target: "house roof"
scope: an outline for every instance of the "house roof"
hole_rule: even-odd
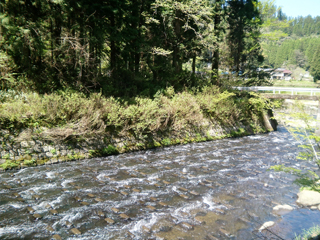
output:
[[[293,73],[289,70],[284,70],[283,73],[291,74]]]

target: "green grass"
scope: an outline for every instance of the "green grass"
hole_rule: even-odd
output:
[[[277,87],[291,87],[308,88],[315,88],[320,87],[320,83],[316,83],[312,81],[297,81],[293,80],[289,81],[281,80],[277,80],[275,81],[274,82],[274,86]]]
[[[309,229],[305,230],[304,231],[301,235],[297,236],[296,236],[294,240],[308,240],[320,235],[320,226],[318,225],[319,226],[315,226]]]

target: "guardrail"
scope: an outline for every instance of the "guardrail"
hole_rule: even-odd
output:
[[[298,88],[280,87],[274,87],[257,86],[253,87],[234,87],[234,89],[252,91],[273,91],[273,93],[274,95],[277,91],[280,95],[282,91],[283,92],[291,92],[291,95],[294,95],[294,93],[302,92],[306,92],[310,93],[311,96],[315,95],[315,93],[320,93],[320,88]]]

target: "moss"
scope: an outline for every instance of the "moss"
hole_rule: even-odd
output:
[[[29,166],[33,166],[36,161],[33,159],[29,160],[24,160],[23,163],[24,165]]]
[[[161,147],[162,146],[160,142],[154,141],[153,143],[154,147]]]
[[[161,144],[165,146],[169,146],[171,144],[171,140],[168,138],[164,138],[161,142]]]
[[[231,131],[230,135],[233,137],[240,137],[248,135],[247,131],[243,128],[240,128],[236,131]]]
[[[4,170],[16,168],[20,165],[13,160],[6,160],[6,162],[0,165],[0,167],[4,169]]]

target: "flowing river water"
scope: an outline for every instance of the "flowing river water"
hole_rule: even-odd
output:
[[[316,164],[295,160],[299,150],[297,143],[286,129],[280,126],[278,131],[266,134],[235,138],[163,148],[79,161],[4,172],[0,174],[0,239],[61,239],[110,239],[238,239],[242,240],[257,239],[291,239],[305,228],[312,227],[314,223],[320,224],[320,212],[298,207],[295,203],[299,187],[293,184],[294,177],[288,173],[268,171],[269,166],[278,164],[317,171]],[[272,215],[272,208],[278,204],[289,204],[296,209],[283,217]],[[276,221],[270,232],[266,231],[260,232],[256,230],[266,221]]]

